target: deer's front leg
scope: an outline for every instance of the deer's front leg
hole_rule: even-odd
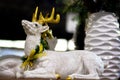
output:
[[[50,62],[52,61],[48,60],[49,59],[45,57],[43,58],[39,60],[38,59],[38,64],[34,70],[26,71],[24,73],[24,77],[29,78],[27,77],[31,78],[29,77],[34,78],[52,78],[56,79],[60,77],[59,76],[58,74],[55,74],[55,70],[54,65]]]
[[[52,72],[50,72],[44,68],[37,68],[37,69],[29,71],[25,71],[24,73],[24,77],[27,78],[49,78],[58,79],[59,77],[59,75],[54,73],[55,72],[50,71]]]

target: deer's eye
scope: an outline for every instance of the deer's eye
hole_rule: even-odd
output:
[[[35,27],[38,27],[38,25],[39,24],[35,23]]]
[[[43,23],[42,26],[45,26],[47,24]]]

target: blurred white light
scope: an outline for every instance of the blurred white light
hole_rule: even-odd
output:
[[[68,43],[68,50],[75,50],[75,45],[73,40],[69,40]]]
[[[92,0],[95,2],[96,2],[96,0]]]
[[[66,16],[66,31],[70,33],[72,33],[76,32],[76,28],[78,24],[78,19],[76,19],[80,16],[79,15],[78,13],[68,12]]]
[[[13,40],[0,40],[0,47],[13,48],[22,48],[23,50],[24,46],[25,41],[23,40],[11,41]]]
[[[58,39],[55,49],[55,51],[66,51],[67,49],[67,40],[65,39]]]

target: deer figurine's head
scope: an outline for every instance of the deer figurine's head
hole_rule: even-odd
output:
[[[48,17],[48,13],[45,18],[43,16],[41,11],[39,17],[38,14],[38,8],[37,6],[34,14],[33,12],[32,22],[26,20],[22,20],[22,25],[24,29],[26,34],[35,34],[39,33],[44,32],[49,29],[47,25],[47,23],[58,23],[60,20],[60,15],[58,14],[56,15],[56,19],[54,19],[54,16],[55,10],[53,7],[52,12],[49,18]],[[46,26],[43,26],[44,23]]]
[[[50,28],[46,25],[47,26],[42,26],[42,24],[40,24],[37,22],[31,22],[26,20],[22,20],[22,25],[24,29],[26,34],[29,35],[34,35],[41,34],[41,33],[46,31]]]

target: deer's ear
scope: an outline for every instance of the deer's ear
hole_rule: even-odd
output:
[[[42,33],[48,30],[49,30],[49,26],[42,26],[41,30],[39,31]]]

